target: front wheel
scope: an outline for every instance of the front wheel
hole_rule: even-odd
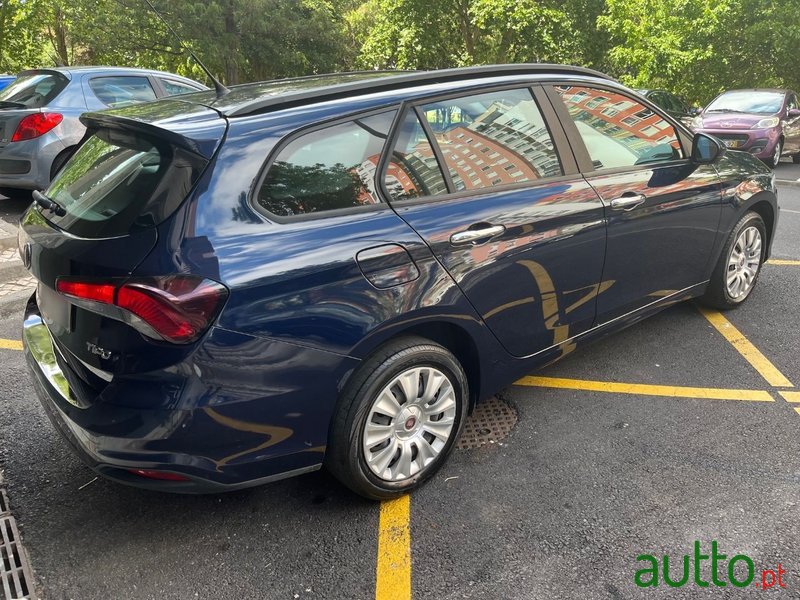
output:
[[[770,158],[765,161],[767,165],[774,169],[779,163],[782,155],[783,149],[783,144],[782,140],[778,140],[772,154]]]
[[[702,300],[707,305],[720,309],[731,309],[743,303],[750,295],[757,281],[765,257],[766,247],[766,229],[762,216],[750,210],[737,223],[729,237],[713,273],[706,292]]]
[[[793,164],[800,164],[800,153],[796,153],[798,154],[794,154],[792,157]]]
[[[466,375],[456,358],[442,346],[423,338],[407,337],[386,345],[363,364],[353,376],[339,400],[332,424],[326,460],[327,469],[354,492],[371,499],[382,500],[399,496],[418,487],[442,466],[461,433],[468,406],[468,391]]]

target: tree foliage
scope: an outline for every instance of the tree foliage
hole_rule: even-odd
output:
[[[665,88],[702,103],[723,89],[734,87],[777,86],[800,88],[800,0],[192,0],[153,0],[184,39],[223,81],[231,83],[357,68],[435,68],[510,62],[561,62],[584,65],[606,71],[631,85]],[[203,80],[203,74],[142,0],[0,0],[0,72],[14,72],[23,68],[59,64],[110,64],[161,68]]]

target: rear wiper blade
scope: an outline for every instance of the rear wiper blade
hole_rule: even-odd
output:
[[[25,104],[18,102],[0,100],[0,108],[28,108]]]
[[[34,201],[45,209],[53,213],[57,216],[64,216],[67,214],[65,208],[57,202],[43,193],[35,189],[32,194]]]

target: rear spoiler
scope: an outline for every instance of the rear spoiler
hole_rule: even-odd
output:
[[[208,160],[212,157],[224,135],[227,128],[227,122],[215,111],[206,109],[210,118],[206,120],[198,120],[195,114],[184,123],[172,121],[169,128],[160,125],[158,121],[152,122],[108,112],[91,112],[83,114],[79,119],[89,131],[100,128],[118,130],[136,133],[162,140],[172,145],[181,147]]]

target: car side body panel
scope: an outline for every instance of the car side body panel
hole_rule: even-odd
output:
[[[590,341],[630,325],[670,305],[701,294],[725,238],[738,217],[752,205],[778,210],[771,178],[751,157],[730,152],[715,166],[674,165],[637,170],[634,184],[658,190],[658,201],[627,217],[610,215],[605,202],[622,183],[620,174],[576,173],[516,189],[489,190],[484,194],[397,205],[382,203],[292,218],[272,218],[252,205],[268,161],[286,137],[355,114],[404,110],[415,101],[445,93],[477,91],[503,85],[537,85],[549,77],[514,74],[460,82],[455,79],[299,104],[249,116],[230,117],[218,148],[209,146],[210,163],[184,203],[153,231],[158,243],[131,271],[135,277],[191,273],[221,282],[230,292],[213,327],[175,364],[115,377],[89,407],[78,408],[46,377],[32,337],[26,333],[26,351],[42,400],[57,427],[95,469],[121,482],[182,491],[233,489],[319,468],[324,458],[330,425],[340,395],[359,365],[386,342],[402,335],[426,336],[448,346],[464,365],[474,401],[483,399],[538,367],[564,357]],[[449,247],[450,234],[475,222],[503,219],[509,237],[456,252]],[[158,119],[185,101],[172,100],[136,108],[140,119],[169,130],[181,112]],[[682,266],[662,253],[670,249],[669,233],[678,232],[686,249],[680,257],[692,267],[671,279],[661,271]],[[144,481],[124,471],[131,467],[186,474],[188,483]],[[43,326],[33,297],[27,308],[26,329]],[[656,260],[657,284],[630,280],[649,275],[642,265]],[[583,74],[572,77],[573,81],[622,88],[609,81]],[[606,259],[607,232],[619,241],[610,255],[620,260],[611,267]],[[166,352],[163,344],[142,339],[155,354]],[[516,344],[502,338],[519,322]],[[610,306],[599,319],[595,307],[607,297]],[[570,138],[569,153],[578,156],[579,140]],[[643,262],[630,266],[622,258],[638,254]],[[495,328],[492,318],[508,319]]]

